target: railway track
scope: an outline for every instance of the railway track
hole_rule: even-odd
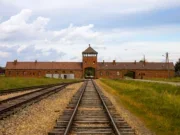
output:
[[[8,116],[15,113],[21,109],[36,102],[37,102],[46,97],[63,89],[67,86],[73,83],[67,83],[59,85],[46,88],[43,88],[32,92],[17,96],[4,100],[0,101],[0,119],[6,118]]]
[[[62,116],[61,115],[57,121],[56,120],[56,125],[52,131],[47,134],[52,135],[58,135],[77,134],[106,134],[127,135],[135,135],[135,131],[122,119],[116,111],[112,104],[108,98],[104,96],[100,89],[93,80],[87,80],[83,85],[73,97],[71,101],[64,112]]]
[[[18,88],[12,89],[0,90],[0,96],[3,95],[14,93],[18,92],[27,91],[33,90],[36,89],[40,88],[38,89],[43,88],[48,88],[53,86],[57,86],[63,84],[67,84],[65,83],[59,83],[57,84],[50,84],[46,85],[32,86],[28,87]]]

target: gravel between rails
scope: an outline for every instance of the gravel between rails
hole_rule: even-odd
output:
[[[120,99],[116,96],[114,96],[110,94],[106,91],[105,91],[101,85],[102,83],[100,81],[96,81],[96,82],[101,89],[105,96],[109,98],[109,99],[112,103],[116,109],[116,110],[131,127],[135,129],[135,131],[136,135],[155,135],[155,133],[153,133],[146,127],[145,126],[138,118],[139,117],[137,117],[130,112],[122,106],[119,102],[117,104],[117,100]]]
[[[31,90],[20,92],[12,93],[4,95],[0,95],[0,101],[10,98],[21,95],[35,91],[41,89],[39,88]]]
[[[83,83],[76,83],[78,84],[73,84],[69,86],[68,86],[63,90],[45,99],[41,100],[41,101],[30,106],[25,108],[17,113],[11,116],[10,117],[0,121],[0,135],[47,135],[48,132],[54,128],[56,119],[61,115],[73,96],[77,91]]]

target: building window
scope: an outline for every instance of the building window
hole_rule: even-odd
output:
[[[101,71],[100,74],[101,77],[103,75]]]
[[[50,71],[47,71],[47,73],[50,73]]]
[[[24,70],[23,75],[26,75],[28,73],[25,71]]]
[[[95,64],[95,61],[93,61],[93,64]]]
[[[19,75],[19,72],[16,72],[16,75]]]
[[[109,76],[109,72],[107,70],[106,75]]]
[[[117,70],[117,76],[121,75],[120,74],[119,70],[118,72]]]
[[[145,76],[145,73],[139,73],[139,75],[144,76]]]
[[[55,73],[58,73],[58,71],[55,71]]]
[[[61,71],[64,73],[65,73],[65,71]]]
[[[34,75],[35,75],[34,71],[33,74]]]
[[[73,73],[73,71],[70,71],[70,73]]]
[[[41,75],[41,71],[39,71],[38,73],[39,77]]]
[[[11,73],[11,71],[9,71],[9,76]]]

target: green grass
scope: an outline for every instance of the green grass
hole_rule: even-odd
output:
[[[118,80],[100,79],[101,83],[104,84],[104,87],[107,86],[105,89],[115,96],[116,97],[118,96],[120,102],[129,110],[141,119],[145,124],[148,127],[158,135],[180,135],[180,87],[178,86],[174,86],[166,84],[153,83],[145,82],[138,82],[127,80]]]
[[[163,78],[165,79],[161,78],[152,78],[146,80],[149,80],[161,81],[172,82],[180,82],[180,77],[174,77],[172,78]]]
[[[79,81],[75,79],[71,80],[58,79],[46,78],[28,78],[12,77],[4,77],[0,76],[0,90],[9,89],[15,88],[19,88],[31,86],[36,86],[40,85],[53,84],[57,83],[66,82]]]

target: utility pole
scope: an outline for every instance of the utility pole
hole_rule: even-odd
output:
[[[146,62],[146,59],[144,54],[144,62]]]
[[[166,56],[166,61],[168,73],[168,78],[170,78],[169,63],[169,53],[167,51]]]

